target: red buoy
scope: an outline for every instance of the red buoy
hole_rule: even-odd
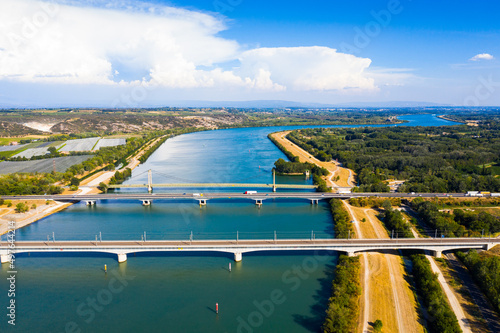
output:
[[[218,303],[216,303],[216,312],[218,315]]]

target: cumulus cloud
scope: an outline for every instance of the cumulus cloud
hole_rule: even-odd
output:
[[[360,58],[349,54],[339,53],[334,49],[316,46],[314,47],[297,47],[261,48],[243,52],[240,56],[241,67],[238,72],[243,76],[251,77],[256,76],[262,77],[271,74],[269,80],[263,79],[261,83],[269,87],[271,78],[274,83],[274,88],[283,87],[289,87],[295,90],[337,90],[351,88],[374,89],[374,80],[366,76],[365,70],[370,66],[372,60],[365,58]]]
[[[469,61],[473,61],[488,60],[493,60],[494,58],[491,54],[485,53],[481,53],[483,54],[478,54],[473,57],[469,59]]]
[[[0,8],[0,79],[25,82],[114,85],[133,85],[138,84],[181,89],[238,87],[266,91],[317,91],[352,89],[376,89],[375,79],[367,72],[372,60],[338,52],[334,49],[326,47],[261,48],[245,50],[235,41],[220,37],[219,33],[227,28],[222,17],[190,10],[144,3],[130,2],[63,0],[52,2],[37,0],[1,0]],[[236,67],[227,68],[229,63],[240,62]]]

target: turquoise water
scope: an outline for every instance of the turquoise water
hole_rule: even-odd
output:
[[[129,256],[126,263],[118,264],[115,255],[82,254],[20,255],[16,262],[18,271],[16,287],[17,323],[15,328],[8,325],[5,313],[0,322],[0,332],[267,332],[316,332],[322,323],[337,253],[271,253],[243,254],[243,262],[235,263],[231,255],[217,253],[161,254],[148,253]],[[250,201],[210,200],[207,206],[201,208],[193,201],[158,201],[150,207],[142,207],[139,201],[101,202],[95,208],[78,204],[18,231],[17,240],[45,239],[54,232],[56,239],[93,239],[100,233],[104,239],[138,239],[146,232],[148,239],[187,239],[192,231],[195,239],[218,238],[232,239],[238,231],[239,238],[272,238],[275,230],[279,238],[310,237],[312,231],[319,237],[333,237],[333,225],[326,202],[312,207],[308,201],[266,200],[260,209]],[[153,154],[145,164],[134,170],[130,183],[143,183],[147,178],[145,171],[152,169],[156,183],[209,182],[241,182],[268,183],[272,181],[270,172],[275,159],[285,156],[267,139],[267,134],[285,128],[272,127],[223,130],[187,134],[169,140]],[[405,117],[411,126],[423,125],[432,126],[451,124],[446,121],[427,115]],[[3,264],[0,273],[0,306],[6,314],[8,266]],[[278,182],[309,183],[301,177],[279,177]],[[219,303],[219,314],[215,314],[215,303]],[[133,278],[122,283],[123,276]],[[107,274],[102,268],[107,264]],[[231,262],[232,271],[227,270]]]

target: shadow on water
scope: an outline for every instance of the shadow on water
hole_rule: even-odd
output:
[[[325,265],[324,276],[323,278],[318,279],[320,286],[313,297],[315,302],[310,306],[310,313],[313,314],[309,316],[298,314],[293,314],[294,321],[311,332],[321,332],[321,327],[324,322],[328,305],[328,301],[331,295],[332,286],[332,282],[334,278],[334,273],[338,258],[337,256],[330,264]]]

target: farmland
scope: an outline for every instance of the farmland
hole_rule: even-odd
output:
[[[92,157],[91,155],[84,155],[82,156],[74,156],[60,157],[52,159],[48,159],[27,161],[8,161],[0,162],[0,174],[19,173],[49,173],[53,171],[53,162],[55,160],[56,172],[64,172],[73,165],[81,163],[86,160]]]
[[[112,147],[126,144],[126,139],[124,138],[108,139],[102,138],[104,139],[99,140],[97,144],[94,149],[94,150],[98,150],[103,147]]]
[[[60,149],[59,150],[63,152],[82,151],[92,151],[94,147],[99,140],[98,136],[93,138],[80,139],[70,140],[66,141],[66,143],[62,145]]]
[[[12,156],[13,158],[20,157],[30,158],[34,156],[38,156],[47,154],[48,152],[48,148],[42,147],[44,148],[30,148],[22,151]]]
[[[26,144],[22,144],[24,145],[16,145],[0,146],[0,152],[2,152],[13,151],[22,149],[28,145]]]

